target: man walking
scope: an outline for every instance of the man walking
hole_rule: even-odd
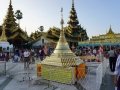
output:
[[[116,55],[114,54],[116,54],[114,50],[113,51],[113,47],[110,48],[112,49],[108,52],[109,58],[110,69],[113,73],[115,71],[116,59]]]
[[[30,52],[26,49],[25,48],[24,55],[24,69],[29,68],[29,66],[30,58],[29,60]]]

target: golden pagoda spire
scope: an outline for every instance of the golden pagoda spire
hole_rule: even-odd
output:
[[[3,23],[2,28],[2,34],[0,38],[0,41],[5,41],[6,43],[7,39],[5,32],[5,25]]]
[[[61,20],[60,25],[61,23],[61,28],[59,40],[56,47],[54,51],[54,53],[69,53],[67,52],[72,53],[70,49],[67,41],[64,34],[63,26],[64,22],[63,18],[63,14],[62,11],[63,13],[63,8],[61,8]]]
[[[41,63],[42,64],[50,65],[59,66],[75,66],[81,64],[83,61],[78,57],[76,57],[76,56],[70,49],[67,41],[64,34],[63,26],[64,22],[63,17],[62,11],[63,13],[63,8],[61,8],[61,23],[60,21],[61,27],[59,41],[58,40],[57,45],[54,51],[51,55],[51,56],[44,59]]]
[[[61,30],[63,30],[63,26],[64,22],[63,18],[63,14],[62,11],[63,13],[63,8],[61,8],[61,23],[60,21],[61,26]]]
[[[110,31],[111,29],[111,24],[110,26]]]
[[[61,22],[61,27],[59,40],[56,47],[54,51],[50,57],[46,57],[43,61],[41,61],[40,65],[41,63],[41,76],[43,79],[52,80],[50,81],[55,81],[59,82],[66,83],[68,84],[69,82],[67,81],[70,81],[70,83],[74,83],[76,80],[75,81],[76,75],[76,67],[83,63],[83,60],[82,60],[73,53],[72,52],[70,49],[65,37],[63,27],[64,22],[62,13],[63,9],[61,9],[61,16],[62,16],[61,20],[60,24]],[[62,79],[61,81],[61,77],[65,77]],[[68,78],[68,79],[64,79],[64,78]],[[69,78],[68,77],[69,75]]]
[[[107,33],[108,34],[114,34],[113,30],[112,32],[111,24],[109,30]]]
[[[109,31],[112,32],[112,29],[110,24],[110,28]]]

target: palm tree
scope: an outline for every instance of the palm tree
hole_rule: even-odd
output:
[[[18,9],[15,13],[16,20],[17,18],[18,20],[19,26],[20,24],[20,19],[24,18],[23,17],[22,15],[23,15],[21,11],[19,10]]]
[[[44,29],[43,25],[42,27],[41,25],[38,29],[42,32]]]

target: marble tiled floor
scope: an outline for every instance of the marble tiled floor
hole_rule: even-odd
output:
[[[47,81],[43,81],[42,78],[40,82],[41,82],[41,83],[37,85],[34,85],[34,83],[35,81],[40,79],[40,77],[37,77],[36,74],[36,63],[40,62],[40,60],[37,60],[35,64],[31,64],[29,69],[26,69],[25,71],[24,67],[23,69],[24,65],[22,62],[14,63],[11,61],[6,63],[6,67],[7,71],[6,70],[6,75],[4,75],[0,76],[0,85],[2,85],[2,83],[6,83],[2,86],[2,89],[0,86],[0,90],[44,90],[46,87],[46,89],[47,90],[53,90],[54,87],[53,86],[49,88],[47,88],[48,87],[48,83]],[[56,90],[59,89],[57,90],[77,90],[74,86],[64,85],[65,84],[57,85],[57,84],[55,85],[61,87],[61,89],[60,88],[56,88]],[[9,81],[6,82],[7,79],[11,78],[9,79],[11,79],[9,83],[7,84],[5,84]],[[51,82],[51,84],[55,84],[55,82]],[[23,80],[24,77],[24,82]]]
[[[45,90],[43,89],[48,90],[53,90],[53,87],[46,89],[44,89],[48,86],[48,82],[41,80],[41,83],[38,85],[33,83],[37,80],[41,78],[39,77],[37,77],[36,74],[36,63],[41,62],[39,61],[41,60],[36,60],[36,62],[35,64],[31,64],[30,67],[30,69],[28,70],[24,70],[23,65],[23,63],[19,62],[18,63],[8,62],[7,65],[7,71],[6,76],[4,75],[0,76],[0,86],[5,80],[8,81],[5,79],[12,78],[9,83],[5,85],[3,89],[0,89],[1,90]],[[56,86],[61,87],[56,89],[57,90],[78,90],[73,86],[69,85],[59,84],[54,82],[50,82]],[[107,69],[107,74],[113,76],[113,73],[109,71],[111,70]],[[94,66],[95,67],[98,65],[96,64],[92,64],[94,65],[90,65],[90,67]],[[23,82],[23,78],[24,76],[24,80]],[[30,76],[30,80],[29,82],[29,78]],[[109,86],[110,85],[106,86],[109,87]],[[114,87],[114,86],[115,85],[111,86]],[[25,74],[28,73],[30,74]],[[102,89],[105,90],[107,89]],[[112,80],[111,82],[113,82]],[[113,90],[112,88],[111,90]]]

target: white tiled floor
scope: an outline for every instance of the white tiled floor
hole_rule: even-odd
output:
[[[13,75],[14,78],[12,79],[4,89],[5,90],[44,90],[45,87],[47,87],[47,85],[33,85],[34,80],[36,80],[40,77],[37,77],[36,75],[36,64],[31,64],[29,71],[30,74],[29,75],[33,80],[31,81],[29,81],[29,79],[27,75],[23,73],[27,73],[28,71],[29,70],[24,70],[23,65],[24,67],[23,63],[15,63],[9,62],[5,65],[7,65],[7,70],[10,70],[6,73],[12,75]],[[60,90],[78,90],[73,86],[61,84],[59,84],[57,85],[55,86],[63,87],[65,87]],[[2,77],[0,75],[0,83],[2,83],[6,78],[6,76]],[[21,82],[19,81],[22,81],[24,76],[26,76],[25,81]],[[97,64],[93,64],[93,66],[99,65]],[[36,60],[38,61],[36,63],[40,62],[40,60]],[[50,89],[46,89],[48,90],[52,90],[51,87]],[[53,81],[52,84],[55,84]],[[111,72],[108,73],[112,74]],[[57,90],[59,90],[58,88]],[[93,78],[94,80],[94,77]]]
[[[6,77],[2,76],[0,76],[0,84],[4,82],[6,79]]]
[[[11,61],[12,62],[8,62],[6,63],[7,75],[2,77],[0,75],[0,82],[1,84],[4,80],[5,82],[6,77],[11,76],[11,74],[13,78],[4,89],[5,90],[45,90],[43,89],[47,87],[47,83],[46,85],[34,85],[31,83],[35,81],[34,80],[37,80],[39,77],[36,76],[36,64],[32,64],[30,65],[30,69],[28,70],[24,70],[23,65],[24,67],[23,63],[14,63]],[[62,84],[61,83],[61,87],[66,87],[64,88],[61,89],[64,90],[75,90],[77,89],[73,86],[69,86],[68,88],[67,85],[65,86]],[[28,74],[23,74],[25,73],[29,73],[29,75],[33,80],[29,81],[29,79]],[[48,90],[52,90],[52,86],[51,88],[46,89]],[[36,63],[40,62],[40,60],[36,62]],[[23,76],[24,78],[25,81],[23,81]],[[67,86],[68,89],[66,89]]]

